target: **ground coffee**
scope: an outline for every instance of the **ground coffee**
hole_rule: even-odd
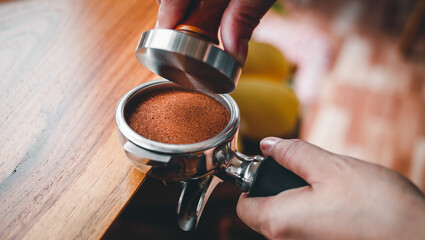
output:
[[[226,127],[229,121],[229,114],[223,105],[211,97],[197,92],[178,88],[176,89],[159,90],[145,95],[139,96],[132,100],[126,108],[125,115],[126,120],[130,127],[139,134],[149,139],[159,142],[173,144],[187,144],[199,142],[214,137]]]

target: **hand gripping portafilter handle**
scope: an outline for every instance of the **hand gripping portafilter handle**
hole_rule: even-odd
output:
[[[272,157],[269,156],[264,158],[257,170],[256,174],[250,188],[249,193],[249,197],[260,197],[273,196],[278,194],[286,190],[296,188],[307,186],[309,185],[306,181],[294,173],[285,168],[276,162]]]
[[[222,16],[230,0],[192,0],[188,10],[188,13],[186,17],[174,30],[185,31],[201,35],[203,37],[216,44],[219,44],[218,37],[218,29],[219,29]]]

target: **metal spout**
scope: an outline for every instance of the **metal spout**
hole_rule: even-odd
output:
[[[184,182],[184,186],[178,203],[177,209],[178,219],[178,223],[181,229],[185,231],[191,231],[196,229],[198,223],[203,210],[208,199],[214,188],[223,180],[211,174],[199,179],[188,180]]]

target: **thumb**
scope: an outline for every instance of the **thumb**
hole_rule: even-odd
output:
[[[275,0],[253,0],[249,1],[243,0],[231,0],[223,15],[221,22],[221,32],[222,42],[225,50],[235,57],[242,67],[245,63],[248,49],[248,42],[255,27],[259,24],[260,20],[271,7]]]
[[[269,137],[262,140],[260,144],[261,149],[264,155],[273,157],[275,161],[304,179],[311,184],[313,184],[318,181],[331,174],[339,164],[337,159],[334,154],[320,148],[304,141],[297,139],[286,140],[274,137]]]

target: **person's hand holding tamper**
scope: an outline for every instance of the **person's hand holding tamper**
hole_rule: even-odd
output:
[[[254,0],[250,1],[242,0],[234,0],[206,1],[202,0],[199,2],[203,2],[206,4],[211,3],[210,11],[208,12],[213,12],[211,8],[217,7],[221,8],[220,5],[224,5],[225,8],[222,15],[207,15],[204,19],[199,19],[198,24],[203,24],[207,23],[216,25],[217,27],[221,25],[221,38],[225,51],[235,57],[241,66],[245,64],[248,48],[248,42],[250,39],[254,28],[259,24],[260,20],[273,4],[276,0]],[[187,15],[187,13],[190,9],[191,5],[189,5],[195,1],[187,0],[157,0],[159,5],[158,20],[156,26],[158,28],[167,28],[172,29],[176,28]]]

